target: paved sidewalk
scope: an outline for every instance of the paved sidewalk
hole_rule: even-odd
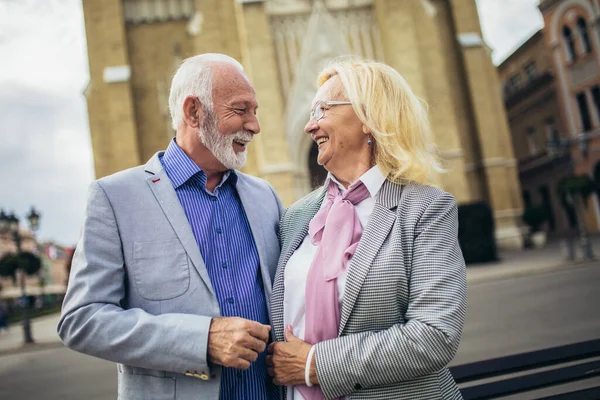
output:
[[[508,279],[522,276],[539,274],[556,270],[576,267],[595,263],[600,266],[600,236],[593,236],[591,240],[596,259],[594,260],[585,260],[578,242],[575,243],[575,260],[571,261],[567,261],[565,244],[563,240],[555,240],[549,241],[543,249],[531,249],[516,251],[510,251],[500,252],[499,256],[500,260],[496,262],[481,264],[472,264],[467,266],[467,276],[469,284],[498,280]]]
[[[62,345],[56,330],[60,315],[59,313],[37,318],[31,320],[31,325],[32,335],[35,341],[35,344],[25,346],[23,343],[23,329],[21,323],[11,324],[8,334],[4,332],[0,332],[0,356],[22,351],[30,351],[60,346]]]
[[[539,274],[561,269],[573,268],[594,263],[600,267],[600,261],[582,260],[581,250],[577,249],[577,260],[569,262],[566,259],[561,241],[556,240],[548,243],[546,247],[541,249],[505,252],[499,253],[500,261],[493,263],[469,265],[467,269],[467,277],[469,285],[518,277],[522,276]],[[32,334],[37,344],[23,346],[23,333],[21,324],[12,324],[8,335],[0,333],[0,356],[17,352],[38,350],[62,345],[56,331],[59,318],[58,314],[32,319]],[[600,235],[592,238],[593,247],[599,260],[600,260]]]

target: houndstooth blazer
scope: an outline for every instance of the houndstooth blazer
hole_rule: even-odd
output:
[[[352,399],[399,399],[410,400],[433,399],[462,399],[461,395],[447,367],[458,349],[466,311],[467,290],[465,265],[458,242],[458,223],[456,202],[450,194],[429,186],[415,184],[399,185],[386,180],[381,189],[369,221],[348,268],[338,338],[316,344],[317,375],[326,398],[348,396]],[[272,294],[273,331],[277,341],[284,341],[284,272],[287,262],[306,236],[309,223],[319,209],[326,191],[321,187],[290,207],[283,216],[280,231],[282,248]]]

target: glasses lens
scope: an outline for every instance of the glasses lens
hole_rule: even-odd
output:
[[[314,115],[316,120],[319,121],[323,116],[324,115],[323,104],[324,103],[321,102],[317,103],[314,111]]]

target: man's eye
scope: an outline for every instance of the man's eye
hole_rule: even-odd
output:
[[[234,108],[234,111],[239,114],[243,114],[245,113],[245,109]]]

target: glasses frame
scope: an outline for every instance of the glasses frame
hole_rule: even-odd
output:
[[[325,110],[320,107],[322,104],[326,104],[329,108],[333,106],[340,105],[351,105],[352,103],[348,101],[336,101],[326,100],[322,100],[317,102],[311,111],[310,116],[310,121],[314,118],[317,122],[325,116]]]

